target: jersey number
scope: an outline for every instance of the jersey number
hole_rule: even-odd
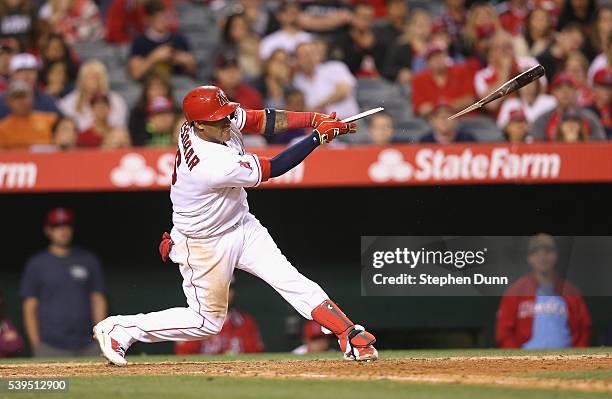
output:
[[[172,181],[172,185],[174,185],[176,183],[177,179],[177,168],[180,166],[181,162],[180,150],[177,150],[175,157],[174,170],[173,169]]]

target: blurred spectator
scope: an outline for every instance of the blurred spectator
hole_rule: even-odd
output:
[[[527,0],[508,0],[499,4],[497,9],[501,26],[510,34],[514,36],[518,36],[523,32],[529,9]]]
[[[498,346],[502,348],[546,349],[574,347],[585,347],[589,345],[591,333],[591,321],[588,310],[578,289],[572,284],[557,274],[554,270],[558,260],[556,244],[554,238],[547,234],[538,234],[529,239],[527,261],[532,270],[529,274],[521,278],[510,287],[502,298],[497,314],[496,339]]]
[[[89,103],[92,113],[92,121],[90,125],[87,129],[81,131],[76,142],[78,147],[100,147],[104,139],[113,128],[109,123],[110,103],[109,98],[105,93],[101,92],[93,95],[90,99]]]
[[[455,113],[455,109],[446,102],[442,101],[435,105],[429,116],[429,122],[432,128],[432,132],[425,135],[420,138],[419,142],[424,143],[428,143],[445,144],[465,142],[475,142],[476,140],[472,134],[457,130],[457,123],[455,119],[449,121],[448,117]]]
[[[537,64],[536,60],[530,57],[516,57],[514,53],[512,42],[512,37],[504,31],[499,30],[492,39],[491,45],[487,54],[488,66],[478,71],[474,77],[474,85],[477,96],[481,98],[502,85],[525,68]],[[499,108],[501,104],[501,99],[487,104],[484,108],[495,113]]]
[[[215,85],[221,88],[226,94],[230,100],[240,103],[244,109],[263,109],[263,101],[260,93],[248,85],[243,81],[243,77],[238,65],[237,55],[232,51],[225,51],[216,58],[214,75],[216,79]]]
[[[550,81],[561,69],[568,55],[573,51],[580,50],[584,43],[584,38],[579,26],[575,24],[567,24],[562,30],[558,31],[551,45],[537,57],[538,62],[545,68],[546,78]]]
[[[581,116],[579,110],[574,108],[570,108],[563,112],[556,136],[558,141],[566,143],[570,143],[585,142],[589,140],[590,130],[587,120]]]
[[[386,78],[404,84],[410,83],[412,77],[412,73],[422,70],[425,66],[425,56],[432,28],[432,23],[430,15],[424,10],[420,9],[416,9],[412,13],[410,17],[404,34],[397,39],[393,46],[389,49],[383,73]]]
[[[140,80],[148,73],[153,70],[161,73],[172,74],[184,74],[195,76],[197,69],[195,57],[190,51],[190,47],[186,38],[181,33],[172,33],[170,21],[167,17],[168,11],[162,0],[150,0],[145,3],[145,11],[147,26],[145,33],[133,41],[128,66],[128,72],[133,79]]]
[[[291,353],[301,355],[309,353],[318,353],[330,351],[332,341],[331,336],[324,333],[321,329],[321,325],[312,320],[306,320],[303,328],[302,339],[303,344],[293,350]]]
[[[146,131],[148,135],[146,139],[146,145],[152,147],[168,147],[172,144],[173,130],[175,123],[176,115],[171,100],[163,96],[159,96],[150,100],[147,109],[148,113]]]
[[[124,100],[119,94],[109,90],[108,77],[106,67],[100,61],[94,60],[89,60],[82,65],[79,71],[75,89],[60,100],[60,108],[65,115],[69,116],[75,120],[80,131],[82,131],[90,127],[93,122],[93,115],[90,103],[93,96],[102,93],[106,94],[109,98],[110,110],[108,122],[110,126],[119,127],[126,127],[128,109]]]
[[[467,12],[465,5],[465,0],[446,0],[444,10],[441,15],[439,22],[445,26],[446,30],[449,34],[455,47],[456,47],[463,51],[463,33],[466,22]]]
[[[50,34],[40,52],[43,68],[47,68],[51,64],[59,61],[65,63],[67,68],[66,73],[70,83],[74,82],[78,71],[78,65],[77,56],[72,51],[61,35],[57,34]]]
[[[27,261],[22,277],[20,294],[23,300],[24,325],[35,357],[79,356],[93,356],[99,354],[99,346],[91,340],[91,331],[93,326],[106,317],[107,307],[103,274],[99,259],[89,251],[72,246],[74,219],[72,211],[64,208],[55,208],[48,213],[45,224],[45,233],[50,242],[48,248],[36,254]]]
[[[592,25],[595,20],[596,14],[596,0],[565,0],[565,3],[561,11],[557,24],[557,29],[562,29],[569,24],[576,23],[580,25],[582,29],[586,32],[590,31]]]
[[[330,51],[333,59],[337,59],[343,61],[354,75],[358,77],[374,77],[378,76],[378,71],[383,69],[385,60],[385,48],[375,34],[373,27],[374,8],[369,4],[365,3],[358,3],[354,6],[353,13],[353,17],[349,25],[348,29],[340,33],[332,39],[332,45]]]
[[[298,46],[295,53],[296,69],[293,80],[294,86],[301,91],[304,95],[307,110],[327,113],[336,112],[339,118],[344,118],[355,114],[359,112],[355,91],[357,82],[344,63],[337,61],[323,61],[320,46],[313,43],[303,43]]]
[[[612,111],[611,107],[612,97],[612,68],[606,68],[598,71],[595,75],[593,81],[593,102],[587,107],[598,116],[605,130],[608,139],[612,140]]]
[[[412,86],[412,100],[414,113],[419,116],[426,116],[430,113],[437,101],[441,98],[446,99],[454,109],[462,109],[468,106],[474,102],[474,89],[469,72],[464,65],[452,65],[445,47],[436,43],[432,43],[429,47],[426,54],[427,62],[427,68],[423,71],[414,75]]]
[[[305,102],[304,95],[299,89],[288,89],[285,95],[285,101],[284,106],[280,107],[283,110],[296,112],[304,112],[305,108]],[[307,130],[303,128],[296,129],[289,129],[282,133],[269,136],[265,139],[271,144],[287,144],[292,142],[293,140],[306,134]]]
[[[268,108],[283,109],[283,105],[285,101],[285,96],[290,87],[291,81],[291,68],[289,64],[289,56],[286,51],[279,49],[274,51],[270,57],[264,62],[262,75],[254,82],[254,86],[263,97],[264,107]]]
[[[161,96],[173,99],[173,90],[169,79],[166,75],[153,73],[147,76],[143,83],[140,97],[134,107],[130,110],[129,123],[129,130],[131,137],[132,144],[136,146],[145,146],[148,133],[146,132],[147,114],[147,104],[154,98]]]
[[[92,41],[102,38],[103,32],[101,17],[97,6],[95,2],[91,0],[48,0],[40,9],[38,17],[49,22],[53,29],[53,32],[62,34],[67,43],[74,44],[75,42]]]
[[[264,351],[264,345],[256,322],[251,315],[235,307],[234,302],[236,289],[235,288],[235,280],[232,278],[228,293],[228,309],[224,324],[219,334],[211,336],[199,341],[179,342],[175,343],[175,353],[179,355],[198,354],[227,354],[250,353],[258,353]]]
[[[15,54],[11,59],[9,68],[11,76],[10,79],[24,81],[30,85],[33,89],[34,103],[34,110],[38,111],[51,112],[61,114],[53,98],[38,88],[38,75],[39,63],[35,56],[25,53]],[[0,118],[6,117],[10,111],[7,105],[6,97],[4,94],[0,99]]]
[[[375,36],[377,40],[377,45],[383,53],[383,59],[386,59],[389,49],[392,45],[402,34],[406,30],[408,11],[408,7],[406,1],[402,0],[386,0],[386,17],[382,20],[374,28]],[[383,70],[379,65],[379,71]]]
[[[529,126],[524,112],[520,108],[511,111],[508,116],[507,122],[503,128],[503,134],[507,142],[514,144],[525,143],[529,143],[533,142],[533,138],[528,134]]]
[[[513,40],[515,52],[518,56],[529,56],[536,57],[542,53],[548,48],[552,41],[552,35],[554,31],[551,19],[546,9],[540,7],[536,7],[531,10],[527,16],[522,34],[515,36]]]
[[[32,53],[37,55],[41,49],[45,48],[50,37],[53,33],[53,29],[48,20],[36,19],[34,33]]]
[[[5,38],[9,37],[17,39],[21,48],[25,49],[33,47],[33,32],[35,25],[36,16],[35,12],[35,8],[31,0],[5,0],[0,2],[0,37]]]
[[[238,0],[238,6],[233,9],[237,9],[244,14],[252,31],[260,37],[262,37],[279,29],[279,24],[272,13],[268,8],[267,2],[260,0]]]
[[[221,45],[221,50],[231,49],[237,53],[238,57],[239,66],[244,75],[249,78],[253,78],[259,75],[260,71],[260,55],[259,57],[260,43],[259,36],[252,31],[244,14],[238,13],[229,16],[226,20],[222,35],[223,42]]]
[[[497,31],[501,29],[498,17],[494,7],[490,4],[485,2],[475,2],[470,8],[467,14],[466,19],[465,26],[462,30],[463,48],[465,53],[474,56],[486,57],[489,45],[487,39],[492,38]]]
[[[610,34],[607,42],[607,46],[602,54],[600,54],[592,61],[588,71],[588,78],[589,82],[592,82],[594,76],[597,71],[610,67],[612,67],[612,34]]]
[[[109,43],[121,45],[126,45],[130,43],[137,37],[141,35],[145,32],[145,26],[146,18],[144,5],[149,0],[112,0],[108,9],[106,17],[105,36],[105,40]],[[179,22],[174,4],[174,0],[162,0],[167,10],[167,17],[169,21],[170,29],[173,33],[177,31]]]
[[[382,145],[391,143],[395,141],[394,139],[395,131],[393,120],[390,115],[385,112],[380,112],[367,119],[367,138],[366,142],[371,144]]]
[[[114,127],[108,131],[101,144],[101,148],[105,150],[113,150],[117,149],[128,148],[131,146],[130,137],[127,129],[120,127]]]
[[[605,52],[608,46],[610,38],[612,34],[612,5],[604,5],[602,4],[598,6],[597,17],[595,28],[591,31],[590,40],[592,46],[597,53],[600,54]]]
[[[299,17],[299,25],[305,30],[331,36],[337,34],[349,24],[353,16],[350,10],[351,5],[348,1],[336,0],[315,0],[313,1],[305,1],[302,5],[302,11]]]
[[[577,107],[577,87],[572,77],[562,72],[552,80],[551,90],[557,101],[557,105],[554,109],[543,114],[536,119],[533,123],[531,131],[536,140],[557,141],[558,128],[564,112],[569,109]],[[577,111],[586,121],[591,140],[602,140],[606,138],[603,128],[596,115],[591,111],[585,108],[581,108]]]
[[[65,61],[55,61],[45,65],[41,73],[40,80],[46,94],[58,99],[62,98],[68,94],[74,89],[74,85],[70,77],[69,71],[70,67]]]
[[[19,353],[23,348],[23,339],[8,316],[6,309],[4,294],[0,290],[0,358],[12,357]]]
[[[288,54],[292,55],[297,47],[300,43],[308,42],[312,40],[312,35],[302,30],[298,24],[298,20],[300,13],[300,9],[299,4],[295,1],[284,0],[276,13],[277,20],[280,24],[280,29],[262,38],[259,50],[259,55],[261,60],[265,60],[269,58],[275,50],[280,49],[285,50]]]
[[[577,86],[577,105],[583,107],[592,103],[593,97],[592,90],[587,80],[588,60],[580,51],[576,50],[569,53],[565,62],[563,69],[563,71],[573,78]]]
[[[34,97],[32,88],[30,84],[24,81],[18,80],[12,80],[6,92],[6,100],[10,111],[9,115],[0,121],[0,148],[9,149],[27,149],[35,145],[46,145],[51,144],[52,138],[52,128],[54,123],[57,118],[57,114],[51,112],[37,111],[33,110]]]
[[[75,122],[71,119],[67,117],[62,117],[57,120],[53,126],[52,131],[53,140],[52,143],[55,149],[59,151],[67,151],[76,148],[77,140],[79,133]]]
[[[536,81],[520,89],[517,96],[504,100],[500,108],[497,119],[497,126],[503,129],[508,122],[510,113],[516,110],[520,110],[524,113],[526,118],[529,123],[533,123],[538,117],[546,112],[550,111],[556,107],[556,100],[554,96],[546,94],[546,90],[544,85],[545,79],[541,78]]]
[[[3,93],[7,88],[10,75],[10,63],[12,58],[16,51],[18,45],[15,40],[10,38],[8,39],[0,39],[0,93]]]
[[[455,43],[444,25],[439,22],[437,22],[432,25],[432,29],[430,37],[430,41],[429,45],[433,44],[437,44],[443,46],[443,48],[447,50],[450,60],[454,63],[462,63],[466,61],[466,57],[461,52],[461,48]],[[473,73],[470,72],[472,77],[473,77]]]

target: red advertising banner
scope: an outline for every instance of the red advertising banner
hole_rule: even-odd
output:
[[[318,149],[301,164],[285,175],[262,184],[262,188],[404,185],[515,183],[608,182],[612,182],[612,143],[511,145],[505,144],[477,144],[444,146],[430,145],[358,146],[336,148],[331,147]],[[168,190],[174,165],[175,152],[170,150],[148,149],[131,149],[114,151],[88,150],[54,153],[0,152],[0,192],[103,191],[146,190]],[[274,157],[282,148],[254,149],[257,154]]]

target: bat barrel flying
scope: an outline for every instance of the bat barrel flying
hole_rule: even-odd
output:
[[[538,64],[521,73],[498,88],[477,102],[449,117],[448,119],[453,119],[475,110],[489,103],[505,96],[517,90],[538,79],[544,75],[545,71],[544,67]]]

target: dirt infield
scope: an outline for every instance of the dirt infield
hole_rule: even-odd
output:
[[[200,375],[204,377],[229,376],[275,378],[308,378],[313,379],[326,378],[359,380],[380,379],[399,381],[435,383],[502,385],[507,386],[569,389],[608,392],[612,392],[612,378],[584,379],[567,379],[532,377],[526,374],[552,372],[581,372],[603,370],[612,370],[612,355],[557,355],[553,356],[478,357],[421,358],[385,359],[369,363],[346,362],[337,360],[279,360],[180,362],[134,363],[122,368],[102,363],[39,363],[0,364],[0,377],[68,377],[72,376],[179,375]]]

